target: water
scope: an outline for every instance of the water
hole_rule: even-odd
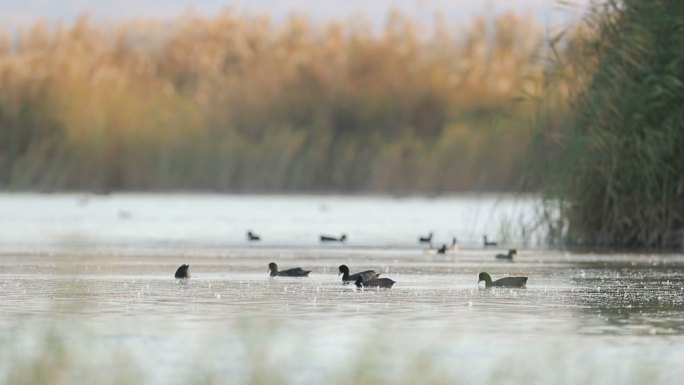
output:
[[[542,235],[516,236],[510,225],[534,220],[535,202],[532,197],[468,196],[429,199],[370,197],[302,196],[134,195],[93,196],[87,195],[0,195],[0,294],[0,383],[14,383],[41,369],[66,382],[175,384],[188,382],[229,383],[453,383],[476,384],[503,383],[679,384],[684,373],[684,292],[684,255],[623,255],[576,254],[544,249],[533,242]],[[372,268],[397,281],[391,290],[358,290],[340,283],[336,267],[344,262],[353,272]],[[476,284],[479,271],[487,271],[494,277],[528,275],[528,289],[484,290]],[[457,235],[460,249],[442,256],[416,242],[429,231],[434,231],[436,243],[445,243]],[[312,271],[310,278],[268,278],[267,264],[274,260],[282,268],[299,266]],[[317,240],[320,233],[349,235],[347,245],[321,245]],[[481,237],[485,232],[495,239],[505,234],[509,244],[496,249],[482,249]],[[516,262],[496,260],[493,255],[509,246],[519,248]],[[193,277],[185,282],[171,278],[181,263],[190,263]],[[264,237],[258,245],[246,242],[247,228]]]
[[[247,228],[263,236],[262,246],[317,246],[319,234],[337,235],[346,232],[350,239],[349,246],[391,246],[414,247],[419,234],[425,235],[431,230],[435,232],[435,241],[448,243],[455,234],[463,244],[480,246],[483,232],[497,233],[510,222],[531,221],[533,199],[512,200],[499,196],[465,196],[458,199],[441,199],[322,196],[280,196],[156,195],[129,194],[106,196],[74,195],[0,195],[0,243],[32,249],[45,245],[49,251],[56,247],[86,244],[114,248],[157,249],[161,247],[206,248],[244,247]]]

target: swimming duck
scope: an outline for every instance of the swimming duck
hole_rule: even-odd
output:
[[[498,244],[497,242],[493,241],[488,241],[487,236],[488,235],[483,235],[484,247],[495,246],[499,245]]]
[[[349,274],[349,268],[345,265],[340,265],[338,269],[339,269],[339,274],[342,274],[342,283],[354,282],[360,277],[363,281],[377,278],[380,274],[375,272],[374,270],[369,270],[353,274]]]
[[[491,276],[485,272],[481,272],[478,277],[478,283],[484,280],[486,288],[495,287],[522,288],[526,288],[526,283],[529,277],[507,277],[492,281]]]
[[[175,278],[183,279],[190,278],[190,275],[188,269],[189,269],[189,265],[187,264],[183,264],[176,270],[175,274]]]
[[[346,234],[343,234],[338,238],[332,236],[322,235],[320,237],[320,241],[323,242],[345,242],[347,238]]]
[[[247,234],[248,241],[259,241],[261,240],[260,236],[257,235],[251,231],[248,231]]]
[[[419,239],[419,243],[431,243],[433,235],[433,234],[431,231],[426,237],[420,236]]]
[[[368,280],[364,281],[360,275],[355,282],[356,287],[360,288],[365,287],[391,288],[396,281],[394,281],[388,278],[380,278]]]
[[[453,237],[452,240],[451,246],[449,247],[445,244],[442,245],[437,251],[438,254],[446,254],[448,250],[454,250],[456,249],[457,241],[456,237]]]
[[[509,249],[509,250],[507,254],[496,254],[495,258],[496,257],[498,259],[508,259],[512,260],[515,255],[517,254],[517,250],[515,249]]]
[[[311,271],[306,271],[300,268],[294,268],[282,271],[278,271],[278,267],[276,263],[271,262],[269,264],[270,276],[273,277],[277,276],[296,277],[306,277]]]

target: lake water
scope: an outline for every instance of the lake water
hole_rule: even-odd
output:
[[[684,255],[578,254],[540,248],[541,231],[520,232],[517,225],[534,223],[538,205],[534,197],[481,196],[471,195],[429,199],[377,197],[173,195],[116,194],[107,196],[0,194],[0,383],[301,384],[319,383],[430,384],[681,384],[684,369]],[[354,271],[373,269],[398,282],[389,290],[361,290],[340,283],[336,266],[345,263]],[[476,283],[479,271],[487,271],[494,277],[529,276],[528,289],[484,289]],[[266,265],[273,260],[282,268],[299,266],[312,271],[310,278],[269,278]],[[432,230],[436,247],[456,236],[460,247],[443,256],[416,241]],[[346,244],[319,244],[319,234],[348,235]],[[493,255],[510,247],[519,248],[515,262],[496,260]],[[172,278],[176,267],[190,263],[192,279],[180,281]],[[507,241],[499,247],[483,249],[482,234]],[[249,228],[262,236],[261,243],[249,243],[244,235]]]

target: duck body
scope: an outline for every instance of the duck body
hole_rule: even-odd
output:
[[[354,282],[360,277],[364,281],[373,279],[378,278],[380,274],[373,270],[369,270],[353,274],[349,274],[349,268],[345,265],[340,265],[338,269],[340,274],[342,274],[342,282],[345,283]]]
[[[261,240],[260,236],[257,235],[251,231],[248,231],[247,234],[248,241],[259,241]]]
[[[483,243],[485,248],[488,247],[492,246],[497,246],[498,244],[497,242],[493,241],[489,241],[486,235],[483,235]]]
[[[310,271],[303,270],[302,268],[294,268],[286,270],[279,271],[276,263],[271,262],[269,265],[270,276],[273,277],[279,276],[294,277],[306,277],[309,275]]]
[[[190,278],[189,270],[189,266],[188,264],[184,264],[177,268],[174,277],[180,279],[185,279]]]
[[[432,241],[433,234],[431,231],[426,237],[420,236],[419,239],[419,243],[431,243]]]
[[[517,253],[517,250],[515,249],[510,249],[507,254],[496,254],[495,258],[496,257],[498,259],[507,259],[512,260]]]
[[[452,250],[452,251],[457,249],[457,241],[456,237],[452,237],[452,241],[451,246],[447,246],[446,244],[443,244],[437,251],[438,254],[448,254],[446,253],[450,250]]]
[[[388,278],[378,278],[364,281],[359,275],[355,282],[356,287],[361,288],[366,287],[387,288],[391,288],[396,281],[392,280]]]
[[[486,288],[496,287],[517,288],[526,288],[526,283],[529,277],[507,277],[492,281],[491,276],[485,272],[481,272],[478,277],[478,283],[484,280]]]
[[[339,238],[332,236],[324,235],[320,235],[320,241],[323,242],[341,242],[341,243],[345,242],[347,238],[346,234],[342,234]]]

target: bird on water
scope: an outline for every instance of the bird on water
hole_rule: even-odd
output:
[[[251,231],[248,231],[247,234],[248,241],[260,241],[261,239],[261,237],[260,236],[256,234]]]
[[[419,243],[431,243],[432,241],[433,233],[431,232],[426,236],[425,237],[421,236],[419,238]]]
[[[306,271],[299,267],[286,270],[280,272],[276,263],[272,262],[269,265],[270,276],[273,277],[279,276],[294,277],[307,277],[310,271]]]
[[[364,281],[377,278],[381,275],[373,270],[369,270],[353,274],[349,274],[349,268],[345,265],[340,265],[338,269],[339,273],[338,275],[342,274],[342,282],[345,283],[354,282],[360,277]]]
[[[179,267],[178,268],[175,273],[175,278],[183,279],[190,278],[189,270],[189,266],[188,264],[184,264]]]
[[[487,237],[487,235],[483,235],[483,243],[485,248],[488,247],[492,246],[496,246],[499,244],[495,241],[489,241]]]
[[[392,280],[388,278],[380,278],[368,280],[364,281],[360,275],[356,280],[355,284],[357,288],[371,287],[382,288],[391,288],[396,281]]]
[[[508,253],[506,254],[496,254],[495,258],[496,257],[498,259],[507,259],[512,260],[517,253],[517,250],[515,249],[509,249]]]
[[[342,234],[339,238],[332,236],[324,235],[320,235],[320,241],[323,242],[341,242],[341,243],[345,242],[347,238],[346,234]]]
[[[438,254],[445,254],[450,250],[454,250],[456,249],[457,241],[456,237],[453,237],[452,240],[451,246],[449,247],[445,244],[442,245],[437,251]]]
[[[493,281],[490,275],[485,272],[480,272],[478,278],[478,284],[484,280],[486,288],[495,287],[518,288],[526,288],[528,277],[507,277],[503,278]]]

